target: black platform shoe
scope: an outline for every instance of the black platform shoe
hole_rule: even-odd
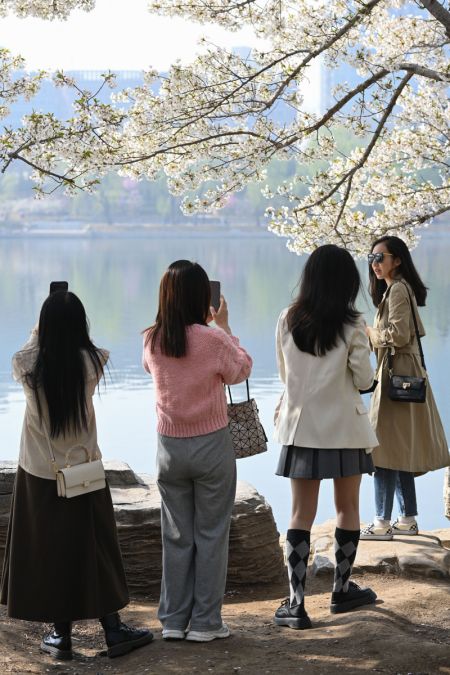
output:
[[[54,629],[44,636],[39,647],[43,652],[47,653],[60,660],[68,660],[72,659],[71,629],[72,625],[71,622],[54,623]]]
[[[139,629],[133,628],[121,622],[120,617],[118,613],[114,613],[101,618],[100,622],[104,630],[107,647],[107,655],[112,658],[126,654],[151,642],[153,638],[153,634],[148,629]]]
[[[280,626],[284,626],[299,630],[304,629],[308,629],[312,627],[312,625],[303,603],[295,605],[290,605],[290,601],[287,597],[276,611],[274,617],[274,622]]]
[[[354,582],[350,581],[348,591],[346,592],[333,592],[331,598],[330,610],[333,614],[346,612],[357,607],[376,603],[377,594],[371,588],[361,588]]]

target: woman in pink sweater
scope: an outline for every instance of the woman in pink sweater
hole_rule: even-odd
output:
[[[235,457],[229,432],[224,384],[240,383],[250,375],[252,360],[233,335],[228,324],[228,310],[223,296],[217,313],[210,305],[211,297],[208,275],[199,264],[180,259],[171,264],[163,276],[160,284],[159,303],[155,324],[145,331],[143,358],[144,368],[152,375],[155,384],[158,422],[157,481],[161,496],[161,521],[163,548],[163,571],[160,603],[158,615],[163,627],[163,638],[203,642],[230,636],[229,628],[222,622],[221,611],[227,571],[229,525],[235,496],[236,476]],[[211,328],[208,323],[215,320],[216,328]]]

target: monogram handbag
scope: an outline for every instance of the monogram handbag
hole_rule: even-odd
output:
[[[78,445],[74,446],[67,451],[65,458],[65,467],[60,469],[56,462],[49,435],[45,426],[43,425],[47,440],[53,470],[55,471],[56,478],[57,496],[70,498],[106,488],[106,480],[104,467],[101,459],[99,458],[92,460],[90,453],[85,446]],[[85,451],[86,461],[75,465],[70,465],[70,455],[75,448],[80,448]]]
[[[388,366],[389,378],[388,397],[394,401],[412,403],[424,403],[426,399],[426,378],[406,375],[395,375],[393,372],[393,355],[391,349],[388,352]],[[411,296],[407,288],[412,313],[417,341],[423,369],[426,371],[424,356],[415,313]]]
[[[246,380],[247,396],[247,400],[237,403],[233,403],[231,393],[230,386],[228,390],[230,402],[227,406],[230,432],[235,453],[237,459],[252,456],[267,451],[267,438],[259,418],[257,405],[254,399],[250,398],[249,385],[248,380]]]

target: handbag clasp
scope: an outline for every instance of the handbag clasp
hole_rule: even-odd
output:
[[[402,388],[405,390],[409,389],[411,387],[411,383],[409,382],[403,382],[402,384]]]

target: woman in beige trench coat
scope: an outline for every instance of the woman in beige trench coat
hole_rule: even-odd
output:
[[[427,290],[416,271],[408,248],[402,240],[394,236],[385,236],[375,241],[368,257],[370,289],[373,302],[378,309],[373,327],[367,327],[366,331],[377,358],[376,378],[379,382],[372,396],[370,411],[370,419],[380,444],[373,452],[376,515],[373,523],[361,531],[361,539],[390,540],[395,534],[414,535],[418,533],[414,474],[438,469],[450,465],[450,459],[447,442],[430,384],[427,379],[426,402],[422,404],[393,401],[388,397],[389,372],[387,362],[388,350],[393,354],[393,369],[395,374],[422,377],[426,375],[422,366],[416,337],[412,309],[415,313],[420,336],[426,335],[418,313],[417,305],[425,305]],[[400,508],[399,518],[391,524],[391,516],[395,492]]]

